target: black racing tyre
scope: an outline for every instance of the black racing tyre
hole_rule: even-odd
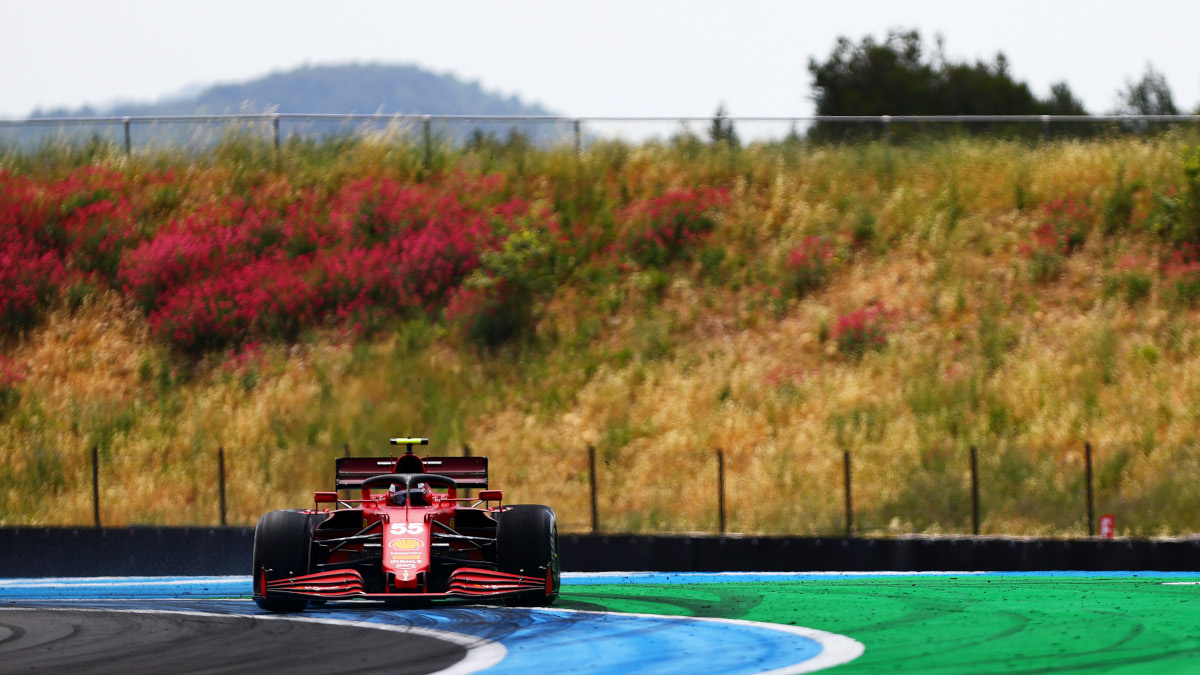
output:
[[[274,612],[299,612],[306,608],[309,601],[303,598],[281,597],[264,597],[263,579],[270,580],[281,579],[304,575],[311,572],[311,562],[313,534],[319,516],[291,510],[280,510],[266,513],[259,520],[255,530],[252,565],[255,595],[254,600],[259,607]]]
[[[509,599],[509,605],[550,605],[558,597],[560,586],[560,569],[558,539],[555,513],[549,507],[540,505],[518,505],[509,508],[499,514],[497,533],[497,561],[500,572],[545,578],[548,568],[552,577],[552,590],[548,593],[543,590],[523,594]]]

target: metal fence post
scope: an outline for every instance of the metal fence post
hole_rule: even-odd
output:
[[[718,475],[718,505],[719,527],[719,533],[723,535],[726,530],[725,488],[723,449],[717,448],[716,452]]]
[[[275,170],[278,174],[281,170],[281,149],[280,126],[280,118],[277,112],[272,116],[273,136],[273,142]]]
[[[423,121],[424,160],[425,170],[431,169],[432,161],[431,117],[425,114]]]
[[[1088,535],[1090,537],[1095,536],[1094,525],[1093,478],[1092,448],[1090,442],[1085,442],[1085,464],[1087,513]]]
[[[972,516],[973,534],[977,536],[980,534],[979,493],[978,471],[977,458],[977,449],[973,445],[970,449],[971,473],[972,507]]]
[[[123,118],[125,153],[128,157],[131,153],[131,119],[128,115]]]
[[[577,155],[581,153],[582,144],[581,131],[581,121],[576,118],[573,122],[575,152]]]
[[[845,515],[846,519],[845,526],[845,535],[848,538],[853,536],[853,514],[852,503],[851,480],[851,464],[850,453],[848,450],[844,452],[844,481]]]
[[[597,534],[599,530],[597,499],[596,464],[595,451],[594,446],[588,446],[589,464],[590,497],[591,507],[591,528],[593,534]]]
[[[227,527],[226,506],[226,480],[224,454],[223,447],[219,447],[218,454],[219,495],[220,511],[220,523],[221,527]]]
[[[92,467],[93,489],[93,505],[94,527],[98,529],[101,527],[99,492],[99,477],[98,465],[99,459],[98,450],[98,446],[93,446],[92,451]]]
[[[1048,143],[1050,138],[1050,115],[1041,115],[1042,131],[1042,140],[1043,144]]]
[[[884,139],[885,143],[891,144],[891,123],[892,117],[889,115],[884,115],[880,118],[883,125],[884,133]]]

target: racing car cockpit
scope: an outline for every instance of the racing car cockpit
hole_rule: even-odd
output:
[[[429,506],[433,505],[432,490],[428,484],[421,482],[406,490],[403,485],[390,484],[387,495],[387,503],[392,506]]]

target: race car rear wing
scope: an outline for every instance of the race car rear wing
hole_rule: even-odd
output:
[[[488,487],[488,457],[459,457],[430,457],[420,458],[424,473],[438,474],[454,479],[459,488],[478,488],[483,489]],[[358,489],[365,478],[377,475],[393,473],[399,457],[344,457],[336,459],[336,475],[335,480],[336,490]]]

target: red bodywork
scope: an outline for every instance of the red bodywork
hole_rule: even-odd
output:
[[[316,492],[313,499],[318,505],[335,501],[337,508],[302,511],[316,517],[309,573],[285,578],[270,578],[260,570],[254,580],[254,597],[291,597],[324,600],[349,599],[395,600],[510,596],[540,590],[550,594],[553,581],[549,568],[543,576],[525,576],[498,571],[495,550],[498,514],[504,511],[501,491],[487,488],[487,457],[420,458],[410,452],[398,458],[339,458],[336,467],[336,490],[357,492],[357,498],[341,498],[339,492]],[[453,485],[436,486],[421,498],[411,497],[402,505],[390,504],[388,488],[396,482],[363,486],[382,474],[449,477]],[[460,496],[460,488],[482,488],[477,499]]]

